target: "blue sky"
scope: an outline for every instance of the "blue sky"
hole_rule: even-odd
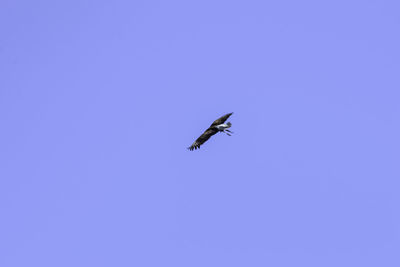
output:
[[[400,96],[399,1],[58,1],[1,1],[0,6],[0,161],[0,236],[0,266],[231,266],[400,266],[400,179],[399,102]],[[191,152],[186,149],[216,118],[231,111],[234,136],[216,135],[199,150]]]

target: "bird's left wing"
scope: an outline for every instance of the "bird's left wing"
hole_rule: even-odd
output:
[[[210,127],[213,127],[221,124],[225,122],[233,113],[234,112],[230,113],[229,113],[219,118],[212,123]]]

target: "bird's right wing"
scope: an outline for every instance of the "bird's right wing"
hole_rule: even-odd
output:
[[[221,124],[225,122],[233,113],[234,112],[230,113],[229,113],[219,118],[212,123],[210,127],[213,127]]]
[[[208,128],[201,136],[197,138],[195,142],[189,147],[187,148],[192,151],[192,150],[200,148],[201,145],[207,141],[210,137],[218,132],[219,131],[215,128]]]

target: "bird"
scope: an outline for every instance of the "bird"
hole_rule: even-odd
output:
[[[187,148],[191,151],[195,150],[196,149],[200,149],[200,146],[204,143],[212,136],[219,132],[227,133],[226,134],[230,137],[232,132],[227,128],[230,128],[232,124],[230,122],[224,123],[233,113],[234,112],[231,112],[219,118],[212,123],[209,128],[205,130],[203,134],[195,140],[195,141],[191,146]]]

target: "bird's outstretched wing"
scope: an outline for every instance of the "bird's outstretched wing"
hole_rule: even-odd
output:
[[[192,150],[200,148],[201,145],[207,141],[210,137],[218,132],[219,131],[215,128],[212,128],[210,127],[198,138],[196,140],[188,149],[192,151]]]
[[[210,127],[213,127],[221,124],[225,122],[233,113],[234,112],[230,113],[229,113],[219,118],[212,123]]]

